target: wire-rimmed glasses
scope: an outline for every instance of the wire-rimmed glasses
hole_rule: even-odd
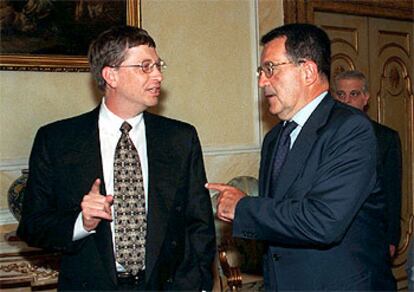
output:
[[[143,61],[141,64],[121,65],[113,65],[109,67],[116,68],[141,68],[141,70],[145,73],[151,73],[154,69],[156,67],[158,71],[163,72],[164,72],[167,67],[167,64],[162,60],[158,60],[160,61],[154,63],[151,61],[149,60],[145,60],[147,61]]]

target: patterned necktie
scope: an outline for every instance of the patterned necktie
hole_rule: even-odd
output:
[[[116,259],[130,274],[135,275],[144,268],[145,252],[146,222],[145,196],[143,186],[143,179],[140,161],[138,153],[128,134],[132,127],[125,121],[120,128],[122,134],[115,149],[114,166],[114,198],[115,220],[115,233]]]
[[[297,123],[290,121],[283,126],[279,135],[278,143],[276,149],[275,155],[274,155],[272,171],[270,191],[270,197],[273,197],[276,189],[277,181],[279,177],[280,172],[285,161],[290,148],[290,135],[293,130],[297,127]]]

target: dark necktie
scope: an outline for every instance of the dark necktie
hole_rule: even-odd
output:
[[[274,197],[274,192],[276,189],[277,181],[282,168],[285,161],[290,148],[290,140],[291,142],[290,136],[291,132],[297,127],[297,124],[293,121],[286,123],[282,128],[279,134],[278,144],[277,145],[276,150],[273,161],[272,168],[272,172],[270,190],[270,197]]]
[[[145,196],[143,185],[143,179],[140,161],[138,153],[128,134],[132,127],[125,121],[120,128],[122,134],[115,149],[114,166],[114,199],[115,221],[115,232],[116,260],[120,264],[130,273],[135,275],[144,268],[145,252],[146,222]]]

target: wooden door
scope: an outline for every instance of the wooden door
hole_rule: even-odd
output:
[[[413,128],[414,112],[413,80],[414,76],[413,27],[413,22],[369,18],[368,23],[369,27],[370,67],[371,93],[375,100],[374,112],[378,121],[398,131],[402,142],[403,164],[403,192],[401,216],[402,235],[397,257],[394,261],[394,273],[401,287],[404,287],[405,271],[405,264],[407,257],[409,239],[413,226],[410,227],[414,212],[413,191],[414,179],[413,175],[414,135]]]
[[[370,99],[368,115],[373,119],[398,131],[402,142],[403,166],[403,192],[401,218],[402,235],[397,257],[394,262],[394,267],[393,271],[398,281],[398,287],[403,290],[407,287],[407,279],[404,267],[407,257],[409,238],[412,232],[412,227],[409,222],[413,220],[414,209],[413,194],[414,137],[413,130],[414,111],[413,84],[413,33],[412,22],[391,20],[371,17],[340,14],[328,12],[314,12],[314,23],[322,27],[328,34],[332,42],[332,77],[341,71],[355,69],[363,72],[368,79],[371,99]]]

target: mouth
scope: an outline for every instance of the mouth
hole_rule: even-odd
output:
[[[161,91],[161,87],[159,86],[153,86],[155,87],[151,87],[146,90],[153,95],[159,95]]]
[[[275,93],[271,92],[266,92],[265,90],[264,95],[264,97],[269,98],[275,97],[277,95]]]

